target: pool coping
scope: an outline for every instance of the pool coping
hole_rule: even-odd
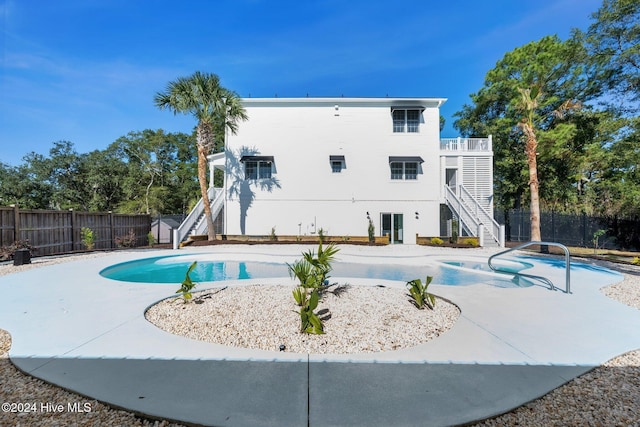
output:
[[[598,283],[588,283],[588,269],[577,271],[572,279],[576,284],[571,295],[538,287],[508,289],[479,285],[459,287],[439,285],[430,287],[432,292],[457,304],[462,310],[460,319],[448,333],[423,345],[393,352],[352,355],[311,355],[238,349],[190,340],[161,331],[144,319],[144,307],[175,292],[176,285],[145,285],[95,278],[95,272],[123,260],[161,255],[176,255],[175,250],[119,254],[36,269],[0,278],[0,327],[11,332],[14,342],[9,356],[19,369],[45,380],[126,409],[161,418],[206,425],[264,425],[296,425],[302,422],[336,425],[384,425],[390,421],[408,423],[418,414],[404,415],[411,406],[397,396],[424,395],[427,387],[434,404],[417,411],[438,425],[460,424],[498,414],[539,396],[621,353],[640,347],[640,338],[633,333],[640,327],[640,312],[607,298],[598,289],[617,280],[611,277]],[[340,259],[417,265],[440,254],[406,246],[402,248],[342,248]],[[276,250],[271,246],[193,248],[181,253],[213,253],[227,257],[279,258],[289,262],[299,257],[299,249],[312,247],[304,245]],[[181,410],[171,399],[198,383],[205,397]],[[251,411],[230,397],[242,395],[251,387],[261,390],[269,397],[254,400]],[[143,400],[124,389],[128,377],[155,387],[156,393],[145,387]],[[469,409],[455,407],[446,392],[454,383],[457,394],[462,393]],[[363,409],[358,419],[354,418],[345,401]],[[249,279],[241,283],[278,281],[282,279]],[[395,387],[369,387],[382,380]],[[53,278],[58,278],[56,287],[42,287]],[[552,276],[560,279],[564,273],[549,269]],[[153,377],[162,371],[164,386]],[[286,373],[296,381],[277,380]],[[180,364],[182,373],[169,367]],[[356,384],[362,395],[352,393]],[[19,284],[20,293],[9,291]],[[454,255],[460,252],[454,250],[441,252]],[[230,396],[222,403],[221,396]]]

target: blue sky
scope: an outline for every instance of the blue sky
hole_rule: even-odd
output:
[[[291,97],[318,96],[372,97],[448,97],[441,111],[447,122],[442,137],[456,136],[452,115],[469,101],[469,95],[481,88],[485,75],[507,51],[552,33],[567,39],[572,28],[586,29],[602,0],[395,1],[357,0],[286,1],[268,0],[190,0],[182,2],[159,0],[0,0],[0,162],[18,166],[28,152],[47,154],[54,141],[71,140],[79,153],[106,148],[112,141],[132,131],[161,128],[169,132],[191,132],[195,124],[194,118],[159,110],[153,104],[154,93],[164,90],[168,82],[197,70],[219,74],[223,85],[244,97]]]

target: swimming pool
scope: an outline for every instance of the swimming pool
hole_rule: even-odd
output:
[[[516,273],[534,266],[533,263],[521,261],[501,260],[493,261],[493,265],[501,271],[512,273]],[[454,260],[450,261],[442,261],[443,263],[451,266],[483,271],[488,272],[494,271],[489,266],[486,260],[481,261],[475,260]]]
[[[212,282],[228,280],[282,277],[289,277],[287,263],[279,263],[248,261],[208,260],[200,256],[196,259],[183,255],[148,258],[116,264],[100,271],[100,275],[110,279],[127,282],[168,284],[173,283],[180,283],[184,280],[187,269],[194,260],[199,261],[190,278],[195,282]],[[388,280],[405,281],[433,276],[433,284],[456,286],[462,286],[482,283],[499,287],[528,287],[530,283],[512,281],[510,277],[471,271],[440,263],[436,263],[420,266],[405,266],[390,264],[368,264],[335,262],[333,266],[332,277],[368,278]]]

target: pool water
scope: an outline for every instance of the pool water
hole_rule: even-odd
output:
[[[426,276],[433,276],[433,284],[460,286],[482,283],[500,287],[523,287],[532,285],[528,283],[518,283],[507,276],[502,277],[485,274],[479,274],[457,268],[450,268],[446,265],[406,266],[387,264],[374,264],[345,263],[335,262],[331,276],[340,277],[368,278],[403,281],[408,281],[418,278],[424,280]],[[144,283],[181,283],[185,278],[186,271],[194,260],[184,256],[179,255],[143,259],[117,264],[103,269],[100,273],[103,277],[120,281]],[[290,276],[286,263],[275,263],[248,261],[219,261],[198,259],[198,264],[190,276],[194,282],[210,282],[242,279],[284,277]]]
[[[529,268],[534,267],[532,263],[521,261],[514,261],[496,260],[491,263],[500,271],[503,272],[516,273]],[[488,265],[487,261],[468,261],[443,261],[445,264],[458,267],[490,272],[494,271]]]

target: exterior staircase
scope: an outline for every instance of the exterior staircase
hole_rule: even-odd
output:
[[[492,214],[483,206],[477,200],[463,185],[459,185],[457,193],[448,186],[445,186],[445,202],[459,221],[465,232],[470,236],[479,237],[480,245],[487,247],[494,246],[504,247],[504,226],[499,225],[494,219]]]
[[[179,228],[173,230],[173,249],[178,249],[179,245],[193,235],[202,235],[207,233],[207,222],[205,216],[203,200],[201,198],[196,205],[182,223]],[[215,220],[222,210],[224,203],[224,192],[222,188],[209,187],[208,192],[212,216]]]

